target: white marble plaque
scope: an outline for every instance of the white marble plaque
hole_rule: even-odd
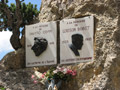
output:
[[[39,66],[48,65],[52,65],[57,63],[56,51],[57,53],[56,47],[57,31],[56,33],[57,29],[56,22],[48,22],[44,23],[39,23],[31,25],[26,26],[26,33],[25,31],[26,35],[26,67]]]
[[[94,20],[93,16],[89,16],[87,17],[75,19],[65,19],[61,21],[60,22],[60,63],[63,64],[68,64],[82,62],[92,61],[93,59],[93,41],[94,25]]]

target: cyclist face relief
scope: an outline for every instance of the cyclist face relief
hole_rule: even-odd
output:
[[[34,44],[31,49],[33,50],[36,56],[38,56],[42,54],[46,49],[48,44],[48,42],[45,38],[35,37],[34,40]]]
[[[77,51],[80,50],[81,50],[83,45],[83,36],[80,34],[73,34],[71,38],[72,40],[72,44],[70,45],[69,46],[71,50],[72,50],[75,55],[76,56],[80,56],[79,52]]]

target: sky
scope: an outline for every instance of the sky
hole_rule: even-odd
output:
[[[10,41],[10,38],[12,34],[12,32],[7,31],[4,31],[0,32],[0,60],[8,53],[12,51],[14,51],[14,50],[11,45],[9,39]],[[32,4],[37,4],[37,8],[39,11],[40,8],[41,0],[24,0],[24,1],[27,5],[30,1]],[[9,5],[11,4],[9,3],[15,3],[15,0],[9,0],[8,6]]]

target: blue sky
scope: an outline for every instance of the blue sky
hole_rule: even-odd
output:
[[[37,4],[37,8],[40,9],[41,0],[24,0],[24,1],[27,5],[30,1],[32,4]],[[9,0],[9,3],[7,4],[14,3],[15,3],[15,0]]]
[[[9,40],[11,35],[12,35],[12,33],[8,31],[5,32],[5,31],[1,32],[0,33],[0,60],[8,53],[12,51],[14,51],[11,45],[10,44]],[[37,7],[38,11],[40,8],[41,0],[24,0],[24,1],[27,5],[30,1],[32,4],[37,4]],[[8,3],[10,6],[10,3],[15,3],[15,0],[9,0],[9,3]]]

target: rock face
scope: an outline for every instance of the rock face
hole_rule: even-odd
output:
[[[5,70],[14,69],[19,69],[25,67],[25,52],[23,48],[20,49],[16,50],[18,51],[14,51],[9,53],[5,56],[4,57],[1,61],[0,64],[0,68],[1,66],[0,70],[2,69],[1,68]]]
[[[120,80],[120,44],[120,1],[118,0],[42,0],[41,10],[39,16],[40,23],[41,22],[45,22],[49,21],[60,20],[66,18],[70,19],[71,18],[78,18],[86,16],[92,15],[95,17],[94,44],[95,55],[94,56],[94,61],[92,62],[85,63],[81,63],[77,65],[70,65],[71,68],[76,69],[78,73],[76,78],[72,81],[63,85],[66,85],[61,89],[64,90],[119,90],[120,88],[120,84],[119,86]]]
[[[34,84],[31,78],[31,76],[34,72],[34,69],[30,68],[28,69],[23,69],[25,70],[21,69],[17,70],[13,71],[14,70],[4,71],[0,71],[0,86],[5,86],[3,87],[7,89],[5,90],[45,90],[43,86],[39,84]]]
[[[94,49],[95,53],[93,62],[83,63],[78,64],[74,65],[70,65],[67,67],[77,70],[77,76],[70,82],[64,83],[61,90],[120,90],[120,84],[119,86],[120,80],[120,30],[120,0],[42,0],[41,9],[39,16],[39,18],[40,22],[44,22],[51,21],[60,20],[66,18],[70,19],[71,18],[78,18],[86,16],[92,15],[95,17],[94,44]],[[10,53],[6,56],[2,60],[0,68],[12,69],[13,68],[21,68],[21,65],[25,65],[23,64],[24,59],[25,59],[23,54],[25,50],[19,49],[16,53],[14,52]],[[26,72],[29,73],[29,71],[25,71],[24,73],[20,74],[21,71],[18,71],[19,75],[18,73],[15,77],[19,78],[20,81],[16,82],[19,84],[15,84],[16,79],[7,83],[13,83],[14,87],[10,86],[10,84],[6,84],[5,86],[9,86],[13,89],[10,90],[39,90],[37,89],[42,87],[37,87],[33,89],[32,84],[28,83],[29,82],[28,78],[25,78],[28,76],[23,76],[22,75],[26,74]],[[0,82],[7,82],[10,78],[7,77],[7,72],[0,72]],[[9,74],[12,74],[11,78],[13,79],[15,74],[13,75],[14,72],[11,71]],[[23,86],[23,88],[16,88],[20,86]],[[44,70],[41,66],[40,71]],[[27,80],[27,82],[25,82],[23,82],[23,80]],[[24,40],[23,42],[23,47],[24,45]],[[19,64],[16,63],[20,62],[19,63]],[[18,76],[21,76],[21,78]],[[20,59],[18,58],[21,57]],[[1,77],[4,76],[6,77]]]

